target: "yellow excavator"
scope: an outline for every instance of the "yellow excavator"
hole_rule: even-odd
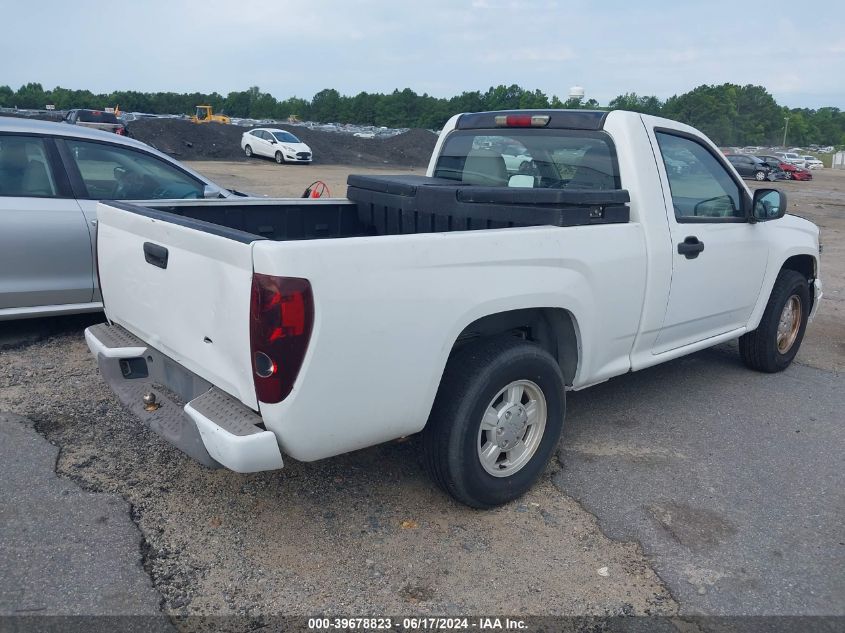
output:
[[[227,124],[231,123],[230,117],[222,114],[214,114],[211,105],[196,105],[196,114],[191,117],[190,120],[195,123],[204,123],[213,122]]]

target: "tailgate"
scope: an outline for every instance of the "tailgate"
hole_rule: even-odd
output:
[[[258,408],[251,367],[249,319],[252,276],[252,241],[262,239],[250,234],[152,209],[119,202],[98,203],[97,257],[106,316],[185,367],[254,409]]]

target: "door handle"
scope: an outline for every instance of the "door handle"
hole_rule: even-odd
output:
[[[163,246],[149,242],[145,242],[143,245],[143,250],[146,262],[152,265],[163,269],[167,269],[168,259],[168,250]]]
[[[704,249],[704,243],[698,240],[697,236],[689,236],[684,239],[684,241],[678,244],[677,249],[678,253],[683,255],[688,259],[695,259]]]

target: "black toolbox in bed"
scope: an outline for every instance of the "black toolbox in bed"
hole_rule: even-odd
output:
[[[412,175],[380,176],[349,175],[347,197],[356,203],[360,220],[375,229],[377,234],[404,234],[548,225],[565,226],[617,223],[627,223],[629,219],[629,194],[627,190],[578,190],[481,186],[465,184],[447,179]]]

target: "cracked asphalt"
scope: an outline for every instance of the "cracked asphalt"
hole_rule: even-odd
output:
[[[845,441],[845,377],[801,365],[774,376],[747,371],[733,346],[723,346],[611,381],[570,397],[569,422],[559,456],[562,469],[553,478],[555,486],[598,517],[601,529],[613,539],[639,542],[658,575],[666,582],[680,605],[680,615],[844,615],[845,607],[845,524],[842,520],[845,497],[842,451]]]
[[[841,309],[845,253],[835,240],[826,241],[826,302],[793,368],[772,377],[745,370],[729,344],[569,395],[567,421],[558,458],[526,498],[492,512],[477,512],[457,505],[434,488],[422,471],[416,438],[310,464],[289,461],[283,471],[246,475],[203,469],[151,433],[124,411],[100,378],[82,337],[83,326],[97,321],[97,315],[0,323],[0,412],[0,449],[0,616],[40,600],[53,613],[165,613],[181,631],[199,627],[185,615],[237,614],[257,625],[270,614],[489,614],[552,615],[824,615],[840,617],[816,624],[819,630],[839,630],[845,610],[842,460],[845,328]],[[845,219],[830,197],[845,189],[845,179],[814,189],[811,210],[829,237],[841,232]],[[719,623],[688,625],[681,620],[677,630],[727,630]],[[104,602],[96,582],[108,583],[115,596]],[[277,196],[299,185],[281,176]],[[312,178],[297,168],[290,179]],[[771,630],[772,622],[758,618],[755,624]]]

